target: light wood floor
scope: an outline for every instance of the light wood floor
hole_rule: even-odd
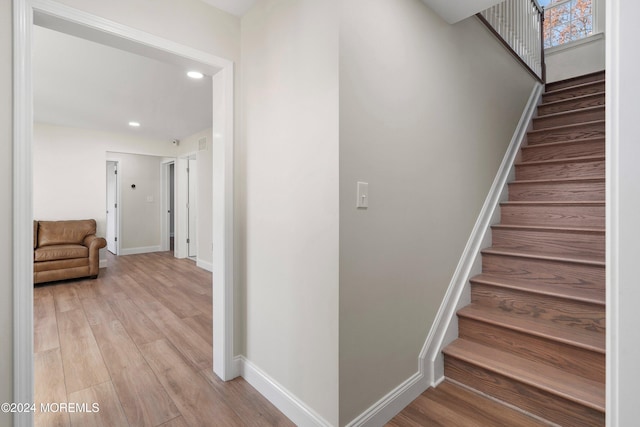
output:
[[[196,267],[192,261],[175,259],[170,252],[115,257],[109,254],[108,269],[101,269],[99,279],[69,281],[39,286],[34,289],[35,376],[36,407],[43,403],[99,403],[99,412],[35,412],[36,426],[172,426],[293,426],[289,420],[241,378],[223,383],[212,372],[212,303],[211,274]]]

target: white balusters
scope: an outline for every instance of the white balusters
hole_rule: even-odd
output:
[[[487,24],[491,26],[513,51],[538,77],[542,78],[543,62],[541,38],[542,26],[542,10],[535,0],[506,0],[480,13]]]

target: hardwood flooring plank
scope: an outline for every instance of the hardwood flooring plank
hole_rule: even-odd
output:
[[[76,404],[84,404],[91,408],[94,403],[99,403],[99,411],[95,412],[74,412],[70,413],[71,423],[73,427],[128,427],[129,425],[113,385],[110,381],[109,381],[69,394],[69,401]]]
[[[200,314],[195,316],[189,317],[182,319],[183,323],[184,323],[194,331],[204,340],[211,346],[213,346],[213,329],[212,320],[204,315]]]
[[[262,427],[275,426],[296,426],[286,416],[276,408],[263,396],[242,378],[240,377],[227,382],[222,381],[215,375],[211,369],[206,369],[199,372],[217,392],[221,395],[224,400],[236,413],[240,418],[246,422],[245,426],[258,426]]]
[[[144,364],[144,359],[138,349],[126,332],[122,324],[117,319],[106,323],[100,323],[92,326],[92,329],[106,366],[112,376],[117,373],[129,367]]]
[[[41,352],[60,347],[58,332],[55,303],[53,295],[49,288],[36,288],[34,291],[34,352]]]
[[[104,283],[106,283],[106,280],[101,273],[98,279],[92,280],[91,281],[73,282],[73,286],[80,301],[87,298],[97,298],[100,296],[97,290],[100,286],[104,286]]]
[[[116,316],[124,326],[127,332],[136,345],[140,345],[155,341],[164,338],[164,336],[151,320],[147,317],[131,299],[119,299],[115,300],[110,300],[108,303]]]
[[[92,326],[105,323],[109,323],[117,320],[117,318],[106,301],[101,298],[88,298],[80,300],[85,313],[88,323]]]
[[[141,287],[151,295],[179,317],[182,318],[187,317],[198,311],[184,296],[182,293],[174,288],[163,286],[162,284],[151,278],[138,272],[130,274],[131,276],[138,284]]]
[[[109,375],[96,341],[82,309],[77,309],[69,311],[58,313],[58,322],[62,357],[68,393],[72,393],[110,380]]]
[[[73,285],[69,286],[64,283],[59,283],[61,284],[53,285],[51,288],[54,298],[57,312],[65,312],[81,308],[80,300],[78,299],[77,294]]]
[[[163,424],[158,427],[189,427],[188,425],[182,416],[180,416]]]
[[[200,375],[185,361],[177,350],[165,340],[161,340],[141,346],[141,350],[156,375],[171,397],[189,425],[193,427],[199,426],[208,427],[213,425],[220,426],[246,426],[246,421],[241,420],[238,416],[220,397],[211,387],[205,379]]]
[[[168,339],[180,352],[191,365],[197,370],[213,367],[213,350],[211,346],[169,309],[160,303],[145,304],[141,309],[149,317]]]
[[[40,404],[67,402],[67,398],[61,352],[59,348],[49,350],[36,353],[34,359],[35,387],[35,402],[37,410],[34,415],[34,423],[35,427],[65,427],[70,425],[70,420],[67,412],[40,412]]]
[[[169,396],[145,360],[142,364],[130,366],[112,375],[113,383],[121,402],[130,426],[158,426],[181,415],[173,401]]]

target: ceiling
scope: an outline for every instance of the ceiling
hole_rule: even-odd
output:
[[[202,1],[219,9],[223,10],[239,17],[243,16],[257,0],[202,0]]]
[[[211,126],[212,110],[212,88],[210,75],[198,81],[186,76],[187,68],[114,48],[38,26],[34,26],[33,62],[34,120],[58,125],[136,134],[142,137],[166,140],[181,139]],[[140,128],[132,128],[128,124],[131,120],[141,123]]]
[[[421,0],[448,23],[452,24],[456,23],[490,7],[501,2],[503,0]]]

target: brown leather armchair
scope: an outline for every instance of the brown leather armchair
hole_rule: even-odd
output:
[[[99,270],[99,249],[106,247],[106,239],[96,236],[96,223],[94,219],[88,220],[50,221],[34,221],[34,284],[83,277],[97,278]]]

